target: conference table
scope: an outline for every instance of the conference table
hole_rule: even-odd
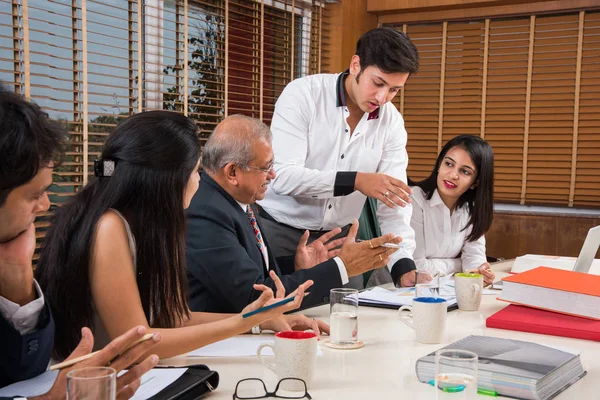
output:
[[[360,306],[358,321],[358,336],[365,344],[364,348],[353,350],[335,350],[319,344],[324,356],[318,356],[314,380],[307,390],[314,400],[353,399],[424,399],[431,400],[436,398],[436,389],[418,381],[415,371],[415,362],[419,358],[469,335],[484,335],[528,341],[581,351],[582,361],[588,374],[561,394],[555,399],[600,399],[600,343],[576,339],[489,328],[484,327],[486,318],[506,306],[506,302],[498,301],[494,295],[484,295],[480,309],[473,312],[456,310],[448,313],[446,332],[440,344],[421,344],[416,342],[413,330],[401,322],[395,310]],[[217,390],[206,397],[212,400],[231,399],[237,382],[242,379],[251,377],[260,378],[266,383],[268,390],[273,391],[277,380],[275,374],[260,363],[257,357],[211,358],[191,358],[180,356],[160,361],[162,365],[180,366],[202,363],[219,372],[220,382]],[[301,311],[306,315],[329,322],[329,304]],[[492,268],[498,278],[506,277],[512,265],[512,260],[493,264]],[[272,342],[274,338],[266,336],[265,341]],[[489,396],[477,395],[482,399],[490,399]]]

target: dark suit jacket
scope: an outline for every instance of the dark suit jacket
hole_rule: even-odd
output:
[[[259,249],[255,235],[247,216],[238,203],[206,173],[202,173],[200,186],[187,211],[186,256],[189,285],[190,309],[194,311],[237,313],[259,296],[260,292],[253,290],[253,284],[264,284],[275,290],[274,282],[268,276],[263,256]],[[274,270],[281,279],[287,294],[294,290],[303,282],[310,279],[314,281],[314,285],[309,289],[310,295],[305,298],[302,306],[307,307],[329,301],[329,289],[342,286],[338,267],[335,261],[331,259],[312,268],[283,275],[277,261],[288,264],[286,269],[282,263],[283,270],[293,271],[293,257],[276,260],[269,251],[269,267]],[[268,240],[258,220],[264,242],[269,250]],[[258,219],[258,211],[253,207],[254,212]]]
[[[53,346],[54,332],[55,328],[53,319],[47,304],[46,303],[39,320],[37,329],[31,333],[23,336],[2,316],[0,316],[0,388],[16,382],[32,378],[44,372],[47,368],[50,359]]]

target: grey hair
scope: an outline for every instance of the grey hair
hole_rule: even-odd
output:
[[[252,160],[254,155],[252,149],[253,145],[256,141],[263,140],[271,143],[272,139],[272,135],[268,126],[261,121],[257,119],[243,115],[237,114],[225,118],[212,132],[202,151],[202,168],[214,173],[223,168],[228,164],[232,163],[242,167],[247,167]]]

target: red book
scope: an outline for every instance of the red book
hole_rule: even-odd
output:
[[[552,335],[583,339],[587,340],[600,341],[600,321],[533,308],[511,304],[486,319],[486,327]]]

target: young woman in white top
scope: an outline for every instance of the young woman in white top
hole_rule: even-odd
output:
[[[239,314],[215,314],[189,311],[185,259],[185,211],[199,185],[199,164],[200,150],[197,126],[194,121],[180,114],[164,111],[151,111],[133,115],[120,123],[108,137],[102,151],[100,162],[95,170],[97,177],[75,195],[69,203],[58,209],[46,239],[36,272],[39,283],[44,289],[56,323],[55,356],[63,359],[77,345],[82,326],[92,326],[99,341],[107,341],[138,325],[146,326],[149,332],[159,332],[163,338],[154,351],[162,358],[174,356],[252,329],[257,324],[264,329],[281,330],[293,327],[328,330],[326,325],[300,315],[281,316],[283,312],[297,308],[301,303],[303,291],[311,285],[309,281],[300,286],[293,302],[244,319],[241,314],[262,306],[273,299],[272,290],[262,285],[254,285],[255,290],[262,291],[262,295]],[[281,284],[277,290],[279,298],[284,295]]]
[[[450,140],[443,148],[438,157],[431,175],[419,183],[411,182],[413,210],[411,224],[416,234],[416,246],[414,258],[418,270],[438,272],[442,275],[458,272],[475,271],[484,275],[484,282],[486,286],[493,283],[494,275],[486,258],[485,234],[491,226],[493,217],[493,152],[491,146],[483,139],[470,135],[461,135]]]

